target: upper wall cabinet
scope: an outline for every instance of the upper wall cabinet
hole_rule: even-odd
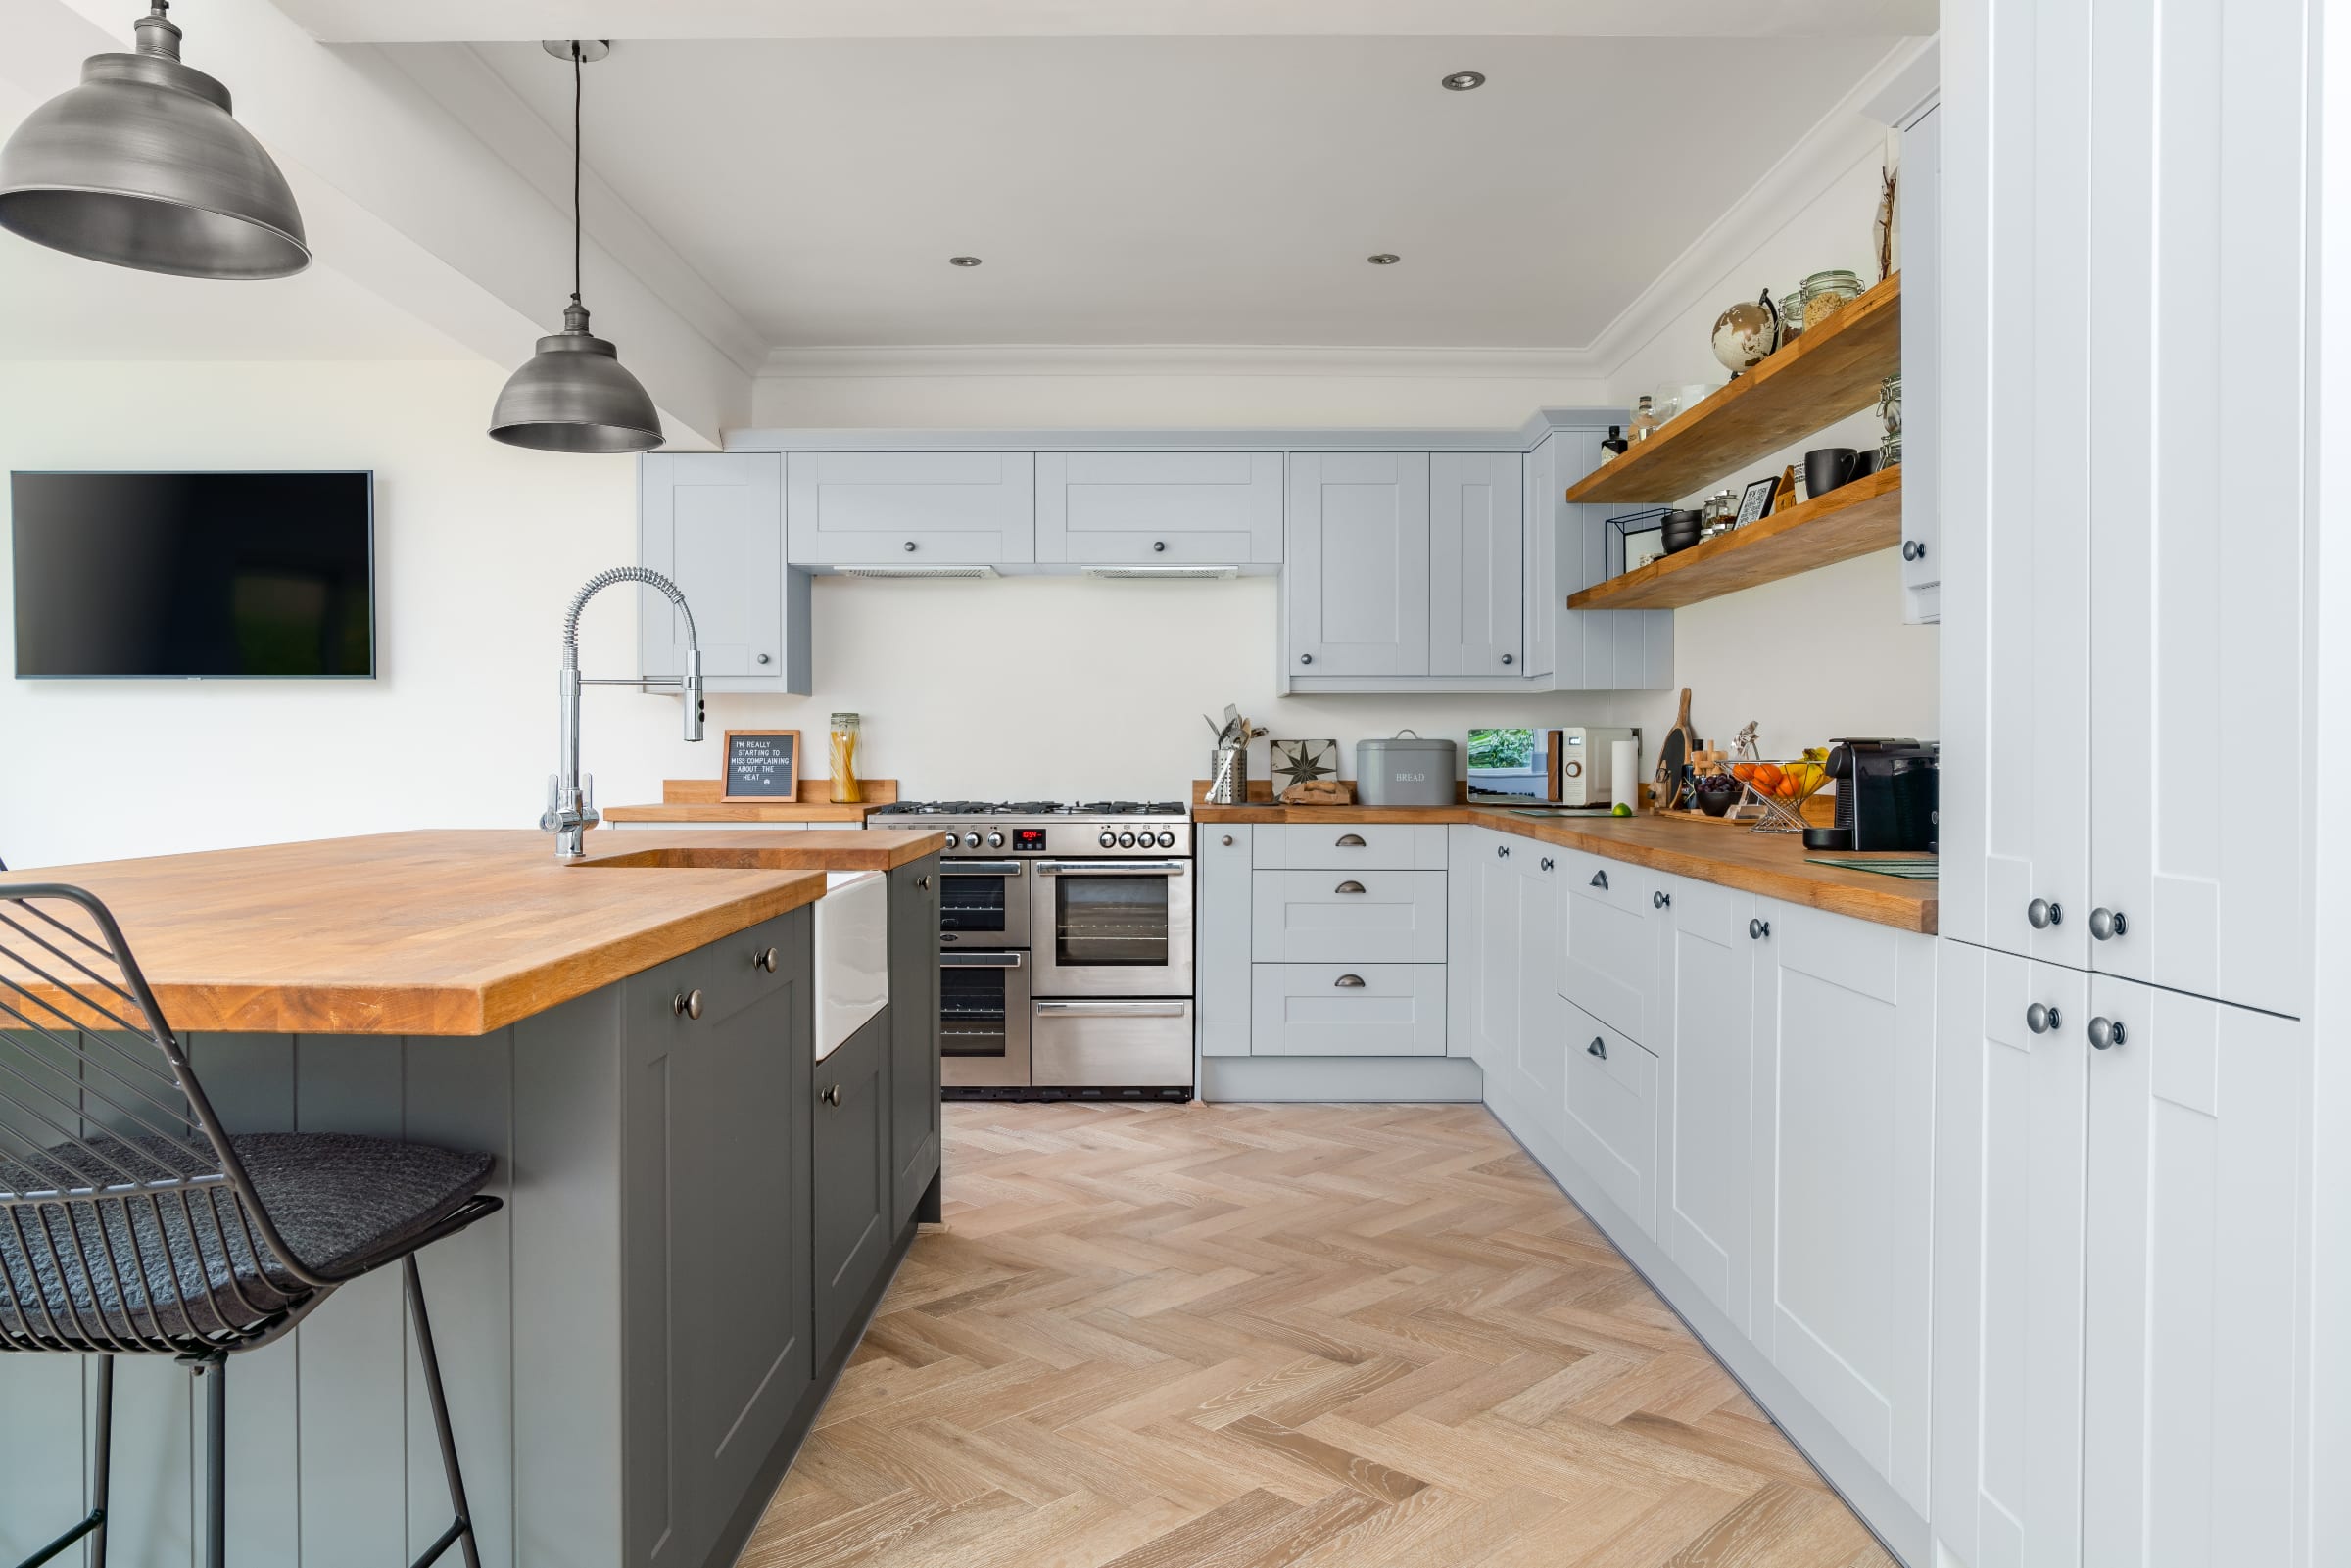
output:
[[[709,690],[806,693],[811,690],[808,577],[784,565],[783,457],[770,453],[655,453],[641,459],[640,562],[677,583],[692,614]],[[640,675],[676,678],[683,670],[687,620],[649,591],[640,596]]]
[[[1602,431],[1563,430],[1547,437],[1526,458],[1528,674],[1561,690],[1660,689],[1673,686],[1673,613],[1669,610],[1571,610],[1563,607],[1567,595],[1610,577],[1608,516],[1616,507],[1565,501],[1566,487],[1599,465]]]
[[[1419,676],[1429,672],[1430,467],[1428,453],[1333,452],[1290,455],[1284,603],[1286,612],[1285,672],[1296,682],[1316,678]]]
[[[1518,453],[1435,453],[1429,459],[1430,527],[1427,583],[1429,605],[1428,673],[1439,676],[1522,676],[1523,462]]]
[[[1038,564],[1066,563],[1091,566],[1278,565],[1282,557],[1283,459],[1280,452],[1046,452],[1035,455],[1035,559]]]
[[[1025,565],[1034,561],[1034,454],[1028,452],[979,451],[949,452],[790,452],[787,475],[788,560],[795,567]]]

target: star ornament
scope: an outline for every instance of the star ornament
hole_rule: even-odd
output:
[[[1326,778],[1336,778],[1338,751],[1336,739],[1277,739],[1270,742],[1272,773],[1279,779],[1283,789]]]

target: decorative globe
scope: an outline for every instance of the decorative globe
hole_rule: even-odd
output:
[[[1717,359],[1736,376],[1758,363],[1780,347],[1780,324],[1777,315],[1766,301],[1739,302],[1722,312],[1713,326],[1712,347]]]

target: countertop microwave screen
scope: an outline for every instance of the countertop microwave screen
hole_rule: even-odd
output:
[[[366,678],[374,673],[371,476],[367,471],[14,474],[12,484],[15,655],[18,678]]]

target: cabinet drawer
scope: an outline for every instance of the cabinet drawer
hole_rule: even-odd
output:
[[[1572,851],[1559,851],[1560,928],[1565,946],[1562,994],[1571,1002],[1636,1040],[1648,1039],[1652,1005],[1658,981],[1659,956],[1650,903],[1656,879],[1637,867]]]
[[[1446,960],[1446,874],[1441,871],[1258,871],[1253,874],[1252,958],[1260,963],[1378,964],[1440,964]]]
[[[1255,865],[1264,869],[1352,869],[1443,871],[1447,864],[1447,830],[1443,825],[1335,824],[1325,825],[1291,824],[1259,826],[1255,835]]]
[[[1438,964],[1364,965],[1257,964],[1252,974],[1252,1054],[1322,1056],[1443,1056],[1446,1051],[1445,1008],[1447,976],[1445,967]]]
[[[1655,1164],[1657,1059],[1637,1043],[1568,1001],[1565,1007],[1565,1143],[1570,1154],[1634,1219],[1645,1234],[1655,1234],[1654,1186]]]

